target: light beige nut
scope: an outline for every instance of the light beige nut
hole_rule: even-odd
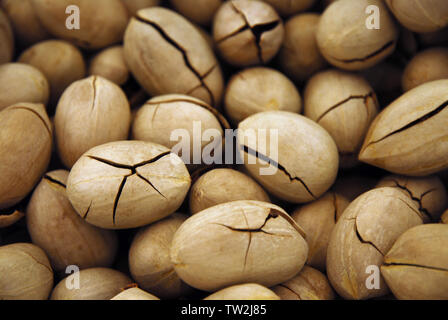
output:
[[[386,187],[374,189],[361,195],[348,206],[336,224],[331,235],[327,251],[327,274],[332,285],[339,295],[346,299],[365,299],[383,296],[387,294],[389,290],[383,278],[379,278],[379,287],[370,288],[367,284],[368,278],[371,274],[368,267],[373,266],[380,267],[386,254],[400,235],[411,227],[422,224],[423,220],[416,204],[406,195],[395,188]]]
[[[267,191],[284,200],[295,203],[303,203],[317,199],[327,191],[335,181],[338,169],[338,151],[335,143],[327,131],[315,122],[301,115],[289,112],[279,111],[271,111],[254,114],[238,124],[238,146],[244,158],[244,165],[250,173]],[[260,169],[266,169],[265,173]]]
[[[393,293],[398,299],[405,300],[448,300],[448,225],[442,224],[428,224],[411,228],[400,236],[384,258],[384,263],[381,267],[381,273]]]
[[[122,89],[112,82],[99,76],[92,76],[72,83],[64,92],[57,106],[54,120],[55,128],[56,143],[59,157],[63,163],[67,168],[71,168],[76,161],[80,158],[82,154],[91,148],[108,142],[124,140],[128,137],[131,119],[131,115],[129,103]]]
[[[133,287],[128,289],[127,289],[118,294],[111,299],[109,300],[131,300],[135,301],[136,300],[160,300],[159,298],[137,287]]]
[[[54,289],[51,295],[51,300],[109,300],[121,292],[122,289],[132,284],[132,280],[124,274],[115,270],[107,268],[89,268],[73,273],[59,282]],[[72,288],[79,283],[79,287],[77,290]]]
[[[122,46],[114,46],[103,50],[94,57],[90,63],[89,71],[89,75],[97,75],[107,79],[113,82],[118,85],[123,85],[129,80],[130,72],[126,64],[124,57],[124,51]]]
[[[318,270],[308,266],[304,266],[300,273],[293,278],[272,288],[273,291],[283,300],[334,300],[335,295],[326,276]]]
[[[33,244],[27,243],[15,243],[10,245],[0,246],[0,300],[47,300],[53,286],[53,272],[51,268],[49,260],[43,250]]]
[[[304,115],[315,121],[328,131],[336,143],[339,153],[340,159],[339,163],[342,168],[347,168],[352,167],[358,164],[357,156],[370,125],[373,120],[378,113],[379,107],[376,95],[374,91],[367,81],[361,76],[333,69],[321,72],[314,75],[307,83],[304,96]]]
[[[326,8],[321,17],[316,35],[318,45],[323,56],[333,65],[339,68],[347,70],[361,70],[375,65],[383,60],[393,52],[395,48],[399,33],[392,16],[385,5],[382,0],[339,0],[334,2]],[[375,17],[366,14],[366,8],[371,5],[376,6],[379,10],[379,17],[380,29],[366,27],[367,19]]]
[[[213,36],[217,49],[224,60],[230,64],[241,67],[268,63],[278,52],[282,43],[284,35],[284,31],[283,22],[271,5],[262,1],[244,0],[231,0],[223,3],[216,13],[213,23]]]
[[[211,207],[196,214],[185,221],[176,232],[173,239],[171,250],[171,258],[176,272],[183,281],[196,288],[207,291],[215,291],[231,285],[254,282],[269,287],[285,281],[296,275],[304,265],[308,252],[308,246],[305,239],[305,233],[284,210],[273,204],[257,201],[234,201]]]
[[[70,173],[67,184],[67,194],[70,201],[79,215],[88,222],[99,227],[109,229],[119,229],[139,227],[161,219],[176,211],[180,206],[187,194],[190,184],[190,176],[182,160],[163,146],[149,142],[137,141],[119,141],[101,145],[87,151],[75,164]]]
[[[170,257],[170,248],[173,237],[176,231],[187,218],[186,215],[176,213],[168,217],[139,230],[132,243],[129,250],[129,267],[132,277],[138,284],[143,289],[165,299],[176,299],[189,293],[193,290],[181,280],[175,272]]]
[[[218,9],[224,1],[222,0],[169,0],[174,9],[190,20],[196,23],[201,25],[208,26],[212,23],[214,15]]]
[[[349,200],[338,194],[333,192],[329,192],[317,200],[296,209],[291,215],[295,222],[303,228],[307,236],[307,241],[309,248],[307,261],[307,265],[311,266],[318,269],[323,272],[326,270],[326,260],[328,243],[333,229],[337,221],[345,209],[349,204]]]
[[[254,283],[250,283],[246,284],[243,284],[231,286],[220,290],[204,298],[204,300],[280,300],[280,297],[276,295],[273,291],[261,285]]]
[[[447,124],[448,118],[448,79],[429,82],[421,85],[405,93],[384,109],[374,120],[367,134],[359,155],[359,160],[397,174],[416,176],[425,176],[439,171],[448,168],[448,144],[444,143],[448,136],[448,128]]]
[[[150,7],[154,6],[158,6],[160,4],[161,0],[121,0],[126,7],[128,11],[131,16],[135,15],[139,10]]]
[[[124,38],[124,52],[126,61],[133,75],[144,89],[152,96],[175,93],[191,95],[204,101],[214,107],[219,106],[222,96],[224,84],[220,66],[211,48],[204,37],[193,24],[174,11],[159,7],[154,7],[141,10],[131,20],[126,30]]]
[[[66,181],[70,172],[63,170],[47,172],[34,191],[29,202],[26,213],[27,228],[33,242],[46,252],[51,262],[53,268],[56,272],[65,271],[67,266],[75,265],[82,269],[94,267],[109,267],[113,262],[117,249],[117,238],[114,232],[95,227],[87,223],[75,212],[66,195]]]
[[[205,173],[193,184],[190,193],[189,201],[190,211],[193,214],[222,203],[240,200],[255,200],[259,201],[270,202],[270,198],[259,184],[258,184],[251,178],[243,173],[232,169],[222,168],[218,168]]]
[[[299,92],[294,83],[280,72],[274,69],[262,67],[256,67],[243,70],[233,75],[229,81],[226,89],[225,98],[225,111],[231,121],[236,125],[249,116],[259,112],[276,110],[300,113],[302,109],[302,100]]]
[[[21,103],[8,107],[0,112],[0,150],[8,150],[0,153],[0,209],[9,208],[16,204],[26,197],[39,180],[44,173],[50,161],[52,145],[52,132],[50,121],[45,111],[44,105],[40,104]]]

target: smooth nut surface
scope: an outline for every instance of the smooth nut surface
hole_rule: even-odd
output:
[[[117,236],[111,231],[97,228],[87,223],[75,212],[66,195],[66,183],[69,172],[64,170],[57,170],[46,173],[34,191],[27,208],[26,215],[27,228],[33,242],[46,252],[55,271],[64,271],[68,265],[75,265],[82,269],[94,267],[107,267],[111,265],[117,250]]]
[[[231,0],[224,3],[217,11],[213,23],[213,37],[219,52],[222,58],[229,63],[236,66],[248,66],[267,63],[275,56],[280,48],[284,35],[284,30],[283,23],[275,10],[268,4],[262,1],[244,0]]]
[[[285,16],[289,16],[296,13],[303,11],[304,11],[312,6],[316,1],[317,0],[262,0],[273,6],[274,8],[280,15]]]
[[[255,283],[251,283],[247,284],[243,284],[231,286],[220,290],[204,298],[204,300],[280,300],[280,297],[276,295],[273,291],[265,287]]]
[[[391,290],[398,299],[427,300],[448,300],[448,225],[442,224],[428,224],[411,228],[400,236],[385,257],[384,263],[381,267],[381,272]]]
[[[134,287],[134,288],[127,289],[118,294],[111,299],[112,300],[133,300],[131,301],[140,300],[160,300],[160,299],[153,295],[138,288]]]
[[[129,131],[131,119],[131,115],[129,103],[122,89],[112,82],[99,76],[92,76],[73,83],[65,90],[58,104],[54,121],[55,127],[56,143],[59,155],[63,163],[67,168],[71,168],[76,161],[80,158],[83,153],[93,147],[109,142],[127,139]]]
[[[303,231],[287,214],[284,210],[273,204],[256,201],[234,201],[212,207],[198,213],[186,220],[179,228],[174,236],[171,249],[171,257],[176,273],[188,284],[196,288],[207,291],[215,291],[231,285],[254,282],[269,287],[287,280],[299,272],[305,263],[308,252],[308,248]]]
[[[0,110],[16,103],[41,103],[46,105],[49,99],[50,90],[48,81],[43,74],[43,73],[36,68],[26,64],[18,63],[9,63],[0,65]]]
[[[7,63],[11,61],[13,57],[14,49],[14,36],[12,30],[11,25],[7,16],[4,11],[0,9],[0,43],[2,43],[0,50],[0,64]]]
[[[213,18],[216,12],[221,5],[225,1],[221,0],[169,0],[174,9],[190,20],[201,25],[208,26],[212,23]]]
[[[383,261],[385,255],[400,235],[411,227],[422,224],[423,219],[415,203],[403,193],[395,188],[386,187],[374,189],[363,194],[349,204],[336,224],[331,235],[327,251],[327,274],[332,285],[339,295],[346,299],[366,299],[385,295],[389,292],[382,276],[379,281],[379,288],[369,289],[366,281],[370,274],[367,268],[374,265],[379,268]]]
[[[47,300],[53,286],[53,272],[51,268],[49,260],[43,250],[33,244],[27,243],[16,243],[0,247],[0,300]]]
[[[281,73],[271,68],[256,67],[247,69],[235,74],[229,81],[225,95],[225,110],[231,121],[235,124],[256,113],[266,111],[276,110],[300,113],[302,108],[302,100],[299,91],[291,81]]]
[[[448,130],[447,122],[448,116],[448,79],[429,82],[421,85],[405,93],[384,109],[374,120],[367,134],[359,155],[359,160],[387,170],[394,173],[415,176],[424,176],[448,168],[448,144],[442,142],[447,140]]]
[[[100,227],[110,229],[118,229],[139,227],[164,218],[179,208],[185,197],[190,186],[190,176],[184,164],[180,158],[161,145],[140,141],[119,141],[98,146],[87,151],[75,164],[70,173],[67,184],[67,194],[70,201],[79,215],[88,222]]]
[[[160,7],[142,9],[131,20],[126,30],[124,38],[124,52],[126,61],[133,75],[144,89],[152,96],[175,93],[191,95],[208,103],[214,107],[219,105],[223,90],[223,80],[221,70],[215,55],[205,39],[194,25],[176,12]]]
[[[97,75],[107,79],[113,82],[118,85],[122,85],[126,83],[129,78],[130,73],[125,61],[124,56],[124,51],[122,46],[114,46],[103,50],[96,55],[92,60],[89,67],[89,75]]]
[[[338,167],[338,154],[336,144],[327,131],[315,122],[303,116],[289,112],[277,111],[269,111],[255,114],[241,122],[238,127],[238,142],[241,152],[246,158],[244,163],[249,172],[267,191],[284,200],[296,203],[308,202],[317,199],[330,188],[336,178]],[[266,135],[258,135],[254,142],[249,133],[260,129],[266,129]],[[275,169],[265,174],[260,174],[262,168]],[[265,151],[256,153],[257,146],[265,146]],[[270,158],[278,151],[278,159]],[[272,143],[271,139],[275,140],[275,135],[279,136],[277,141]],[[271,163],[267,164],[268,158]]]
[[[131,16],[135,15],[139,10],[150,7],[159,5],[161,1],[162,0],[121,0],[122,2],[126,7],[128,11]]]
[[[218,204],[240,200],[254,200],[268,202],[270,201],[269,197],[260,185],[248,176],[236,170],[223,168],[212,170],[202,175],[191,187],[189,200],[190,212],[194,214]]]
[[[383,60],[393,52],[395,48],[398,35],[398,30],[392,17],[382,0],[339,0],[334,2],[326,8],[321,17],[316,35],[319,48],[324,57],[333,65],[339,68],[347,70],[361,70],[372,66]],[[380,29],[366,28],[366,22],[367,16],[365,11],[370,4],[379,7]]]
[[[0,153],[0,208],[8,208],[20,202],[32,189],[46,170],[50,160],[52,145],[52,134],[50,121],[45,111],[45,107],[41,104],[33,104],[23,103],[10,106],[0,112],[0,150],[8,150]]]

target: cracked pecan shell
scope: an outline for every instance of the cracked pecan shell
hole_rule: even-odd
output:
[[[381,267],[381,272],[388,285],[393,293],[398,299],[417,300],[425,299],[432,300],[448,300],[448,225],[442,224],[427,224],[411,228],[400,236],[384,258],[384,263]]]
[[[392,246],[397,238],[404,232],[412,227],[423,223],[423,218],[416,205],[408,196],[395,188],[385,187],[371,190],[361,195],[348,206],[336,224],[331,235],[327,251],[327,274],[334,289],[345,299],[366,299],[385,295],[390,291],[381,276],[379,280],[379,289],[369,289],[365,283],[370,275],[367,271],[369,266],[381,266],[384,256]]]
[[[378,115],[370,126],[359,155],[359,160],[397,174],[416,176],[425,176],[439,171],[448,168],[448,79],[425,83],[407,92],[393,102]]]
[[[182,224],[174,236],[171,248],[171,258],[176,272],[183,281],[196,288],[207,291],[215,291],[231,285],[254,282],[269,287],[290,279],[299,272],[305,263],[308,252],[308,246],[305,239],[305,233],[284,210],[277,206],[269,203],[257,201],[234,201],[212,207],[197,213]]]
[[[90,149],[77,161],[70,172],[67,184],[67,194],[70,201],[79,215],[88,222],[97,226],[108,229],[119,229],[139,227],[161,219],[171,214],[179,208],[187,194],[191,181],[190,176],[183,162],[177,155],[173,154],[165,147],[154,143],[139,141],[119,141],[106,144]]]

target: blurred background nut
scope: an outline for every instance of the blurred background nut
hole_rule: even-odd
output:
[[[273,291],[265,287],[255,283],[251,283],[247,284],[243,284],[231,286],[220,290],[204,298],[204,300],[280,300],[280,297],[276,295]]]
[[[169,0],[174,9],[187,18],[191,21],[201,25],[208,26],[211,24],[215,14],[218,9],[225,0]]]
[[[341,175],[336,181],[332,188],[333,191],[347,199],[350,203],[352,201],[362,194],[374,188],[374,187],[379,180],[374,177],[366,175],[364,176],[360,175],[356,172],[349,172],[344,175]]]
[[[230,64],[241,67],[268,63],[277,53],[283,41],[284,33],[283,22],[274,9],[268,4],[262,1],[246,0],[231,0],[224,3],[218,10],[214,18],[213,25],[213,36],[218,50],[222,58]]]
[[[130,74],[129,70],[126,64],[124,57],[123,46],[114,46],[108,48],[101,51],[94,57],[90,63],[89,71],[89,75],[97,75],[107,79],[111,81],[120,86],[124,84],[128,81]]]
[[[224,168],[218,168],[205,173],[193,184],[190,191],[189,203],[191,215],[218,204],[240,200],[255,200],[269,202],[269,197],[260,185],[248,176],[236,170]]]
[[[324,272],[326,268],[327,247],[331,233],[337,221],[345,209],[349,204],[348,200],[340,195],[333,192],[329,192],[317,200],[296,209],[291,215],[295,222],[302,227],[306,234],[306,238],[309,248],[307,264]]]
[[[0,8],[0,42],[2,45],[0,48],[0,65],[11,61],[13,57],[14,51],[14,35],[12,31],[11,25],[8,18],[4,12]]]
[[[423,216],[425,222],[435,222],[439,220],[442,213],[447,207],[447,190],[439,177],[435,176],[419,177],[409,177],[393,175],[389,175],[381,179],[375,187],[395,187],[401,190],[415,202]]]
[[[0,246],[0,300],[47,300],[53,286],[53,272],[51,268],[49,260],[43,250],[33,244],[25,243],[15,243],[10,245]]]
[[[358,75],[340,71],[334,69],[315,74],[308,82],[305,90],[304,99],[304,115],[315,121],[328,131],[335,141],[338,148],[340,160],[339,165],[343,168],[353,167],[358,164],[357,156],[370,125],[373,120],[378,113],[379,107],[375,93],[367,81],[362,77]]]
[[[412,227],[423,223],[423,219],[416,204],[402,192],[394,188],[387,187],[374,189],[363,194],[349,204],[333,229],[327,251],[327,274],[332,285],[339,295],[346,299],[354,299],[358,300],[384,296],[390,291],[381,276],[379,282],[379,288],[370,288],[366,285],[366,281],[370,274],[367,268],[373,265],[379,268],[383,261],[384,256],[392,246],[397,238],[404,232]]]
[[[188,284],[196,288],[207,291],[215,291],[231,285],[254,282],[269,287],[290,279],[300,271],[305,263],[308,252],[308,246],[305,239],[305,233],[284,210],[277,206],[269,203],[257,201],[235,201],[214,206],[194,215],[185,221],[175,233],[171,248],[171,260],[179,277]]]
[[[0,65],[0,110],[17,103],[41,103],[46,105],[49,99],[49,84],[43,73],[36,68],[26,64],[18,63],[9,63]]]
[[[415,0],[386,0],[387,5],[401,24],[412,31],[417,32],[433,32],[441,29],[448,25],[448,3],[444,0],[421,1]]]
[[[448,210],[446,210],[441,217],[441,222],[445,224],[448,224]]]
[[[320,15],[315,13],[304,13],[293,16],[285,22],[285,38],[279,52],[278,59],[279,64],[282,71],[296,81],[301,82],[305,81],[316,72],[326,67],[327,63],[321,54],[317,45],[316,34],[318,24],[320,19]]]
[[[315,200],[325,193],[335,181],[338,169],[338,151],[334,141],[325,129],[315,122],[303,116],[294,113],[282,111],[271,111],[254,114],[238,124],[238,146],[244,158],[244,165],[253,177],[269,192],[283,200],[295,203],[302,203]],[[266,130],[266,135],[259,134],[254,140],[250,136],[251,130]],[[272,159],[273,152],[278,152],[278,159]],[[265,146],[264,150],[253,150],[258,147]],[[269,169],[268,174],[263,173],[262,169]],[[274,140],[276,134],[278,142]]]
[[[50,88],[50,102],[53,111],[54,110],[61,95],[66,88],[73,82],[85,77],[86,71],[85,63],[82,54],[78,48],[65,41],[59,40],[48,40],[36,44],[24,51],[18,59],[18,62],[31,65],[41,71],[49,82]]]
[[[132,280],[124,274],[115,270],[107,268],[89,268],[70,275],[59,282],[55,287],[51,295],[51,300],[109,300],[121,292],[122,289],[132,284]],[[79,289],[74,290],[67,286],[67,283],[74,284],[74,276],[79,280]]]
[[[8,150],[0,153],[0,209],[8,208],[16,204],[25,198],[39,180],[46,170],[50,160],[52,145],[52,134],[50,122],[42,104],[33,104],[23,103],[10,106],[0,112],[0,150]]]
[[[151,142],[135,141],[117,141],[98,146],[89,150],[75,163],[70,172],[67,184],[67,194],[70,201],[79,215],[88,222],[99,227],[109,229],[126,229],[138,227],[157,221],[173,213],[180,207],[186,196],[191,182],[190,176],[182,160],[165,147]]]
[[[136,14],[140,9],[148,8],[149,7],[156,6],[160,4],[161,0],[121,0],[123,4],[124,4],[128,11],[130,16],[132,16]]]
[[[273,291],[283,300],[334,300],[335,295],[326,276],[318,270],[308,266],[304,266],[300,273],[293,278],[272,288]]]
[[[125,5],[119,0],[98,0],[94,1],[86,0],[31,0],[35,11],[40,21],[48,32],[54,36],[72,42],[76,45],[88,49],[98,49],[120,42],[123,36],[128,20],[128,14]],[[72,5],[79,7],[80,28],[71,29],[67,28],[66,23],[67,18],[66,8]]]
[[[402,83],[403,91],[408,91],[424,83],[436,80],[448,78],[448,48],[437,47],[425,50],[417,54],[408,64],[403,72]]]
[[[137,287],[131,287],[133,288],[126,289],[112,298],[111,300],[160,300],[160,299],[153,295],[140,289]]]
[[[391,290],[398,299],[405,300],[448,300],[448,225],[442,224],[428,224],[411,228],[400,236],[385,257],[384,263],[381,267],[381,273],[386,281]]]
[[[6,228],[14,224],[22,218],[24,217],[24,213],[18,210],[12,209],[8,210],[4,210],[0,211],[0,229],[2,228]]]
[[[260,112],[275,110],[286,111],[300,113],[302,108],[302,103],[300,93],[293,83],[285,76],[273,68],[256,67],[243,70],[233,75],[229,81],[225,94],[225,111],[230,120],[236,125],[241,121],[253,114]]]
[[[13,28],[14,34],[19,45],[26,47],[33,44],[50,38],[50,36],[41,23],[32,5],[32,0],[23,0],[19,1],[13,0],[0,0],[1,6],[9,18]]]
[[[108,142],[127,139],[129,132],[131,116],[129,103],[122,89],[112,82],[99,76],[90,76],[90,77],[74,82],[65,90],[57,106],[55,118],[55,131],[57,148],[60,159],[67,168],[71,168],[75,162],[79,159],[82,154],[91,148]]]
[[[317,0],[262,0],[273,6],[276,11],[282,16],[289,16],[305,10],[310,8],[316,1]]]
[[[95,267],[107,267],[112,264],[117,248],[117,238],[114,232],[97,228],[87,223],[75,212],[66,195],[66,183],[69,172],[64,170],[57,170],[46,174],[33,192],[26,212],[27,228],[33,242],[45,251],[48,255],[55,272],[64,271],[68,265],[76,265],[81,269]]]
[[[317,42],[321,52],[328,62],[337,67],[347,70],[361,70],[372,66],[383,60],[394,51],[398,37],[398,30],[392,17],[382,0],[339,0],[334,2],[326,8],[322,15],[318,26],[317,35]],[[379,17],[380,29],[370,29],[366,27],[366,8],[370,5],[376,5],[379,9]]]
[[[211,48],[204,37],[192,23],[174,11],[159,7],[154,7],[141,10],[131,20],[126,30],[124,38],[124,51],[126,62],[135,78],[146,91],[152,96],[172,93],[187,94],[198,98],[215,107],[220,103],[224,87],[221,69]]]
[[[170,259],[170,251],[172,239],[176,231],[187,218],[186,215],[175,213],[175,214],[139,230],[132,243],[129,252],[129,267],[132,277],[138,284],[143,289],[156,295],[164,299],[173,299],[181,297],[191,292],[192,288],[185,284],[177,275]]]

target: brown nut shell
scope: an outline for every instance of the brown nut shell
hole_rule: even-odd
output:
[[[315,0],[262,0],[268,3],[282,16],[288,16],[304,11],[312,6],[317,1]]]
[[[122,46],[114,46],[103,50],[96,55],[92,60],[90,64],[89,71],[89,75],[97,75],[107,79],[111,81],[120,86],[124,84],[129,80],[130,72],[126,64],[124,57],[124,51]]]
[[[187,18],[191,21],[201,25],[208,26],[212,23],[214,15],[218,9],[224,1],[222,0],[169,0],[174,9]]]
[[[12,60],[14,52],[14,35],[12,30],[11,25],[7,16],[0,7],[0,42],[2,45],[0,49],[0,64],[8,63]]]
[[[441,223],[448,224],[448,210],[447,210],[442,214],[441,219]]]
[[[158,6],[160,4],[161,0],[121,0],[127,9],[130,15],[131,16],[135,15],[139,10],[150,7],[154,6]]]
[[[273,291],[261,285],[254,283],[250,283],[246,284],[243,284],[231,286],[220,290],[204,298],[204,300],[280,300],[280,297],[276,295]]]

